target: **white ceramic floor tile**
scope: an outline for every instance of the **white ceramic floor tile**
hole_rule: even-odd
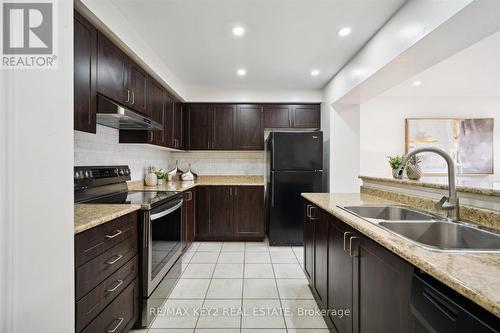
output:
[[[269,248],[266,242],[247,242],[246,245],[245,250],[248,252],[269,252]]]
[[[287,333],[287,330],[285,329],[241,329],[241,333]]]
[[[229,300],[228,299],[220,300],[213,299],[212,300],[206,299],[203,305],[203,310],[200,314],[196,328],[215,328],[219,329],[224,328],[240,328],[241,310],[241,299]]]
[[[194,256],[195,252],[186,252],[181,256],[180,260],[182,264],[188,264],[192,258]]]
[[[191,263],[216,263],[217,261],[219,256],[219,252],[196,252],[192,258],[190,262]]]
[[[243,279],[212,279],[210,285],[206,298],[209,299],[215,299],[236,298],[242,298],[242,289]]]
[[[271,263],[271,261],[270,256],[268,252],[246,252],[245,255],[245,263]]]
[[[281,299],[300,299],[309,300],[314,299],[312,294],[309,288],[307,279],[276,279],[279,293]]]
[[[279,252],[294,253],[291,247],[289,246],[269,246],[269,250],[271,253],[274,252]]]
[[[327,327],[325,322],[322,316],[313,312],[318,309],[316,302],[313,300],[308,301],[304,300],[282,300],[283,308],[290,310],[290,315],[285,316],[287,328],[307,328],[312,329],[317,328],[326,329]]]
[[[191,263],[184,272],[182,276],[182,278],[212,278],[212,275],[214,271],[215,265],[216,264],[201,264]]]
[[[278,299],[278,293],[276,285],[275,279],[244,279],[243,290],[243,298],[268,299]]]
[[[331,332],[327,329],[288,329],[287,332],[290,333],[329,333]]]
[[[292,246],[292,250],[295,252],[299,252],[304,250],[304,247],[302,246]]]
[[[222,252],[244,252],[245,248],[245,243],[243,242],[224,242],[223,246],[222,247]]]
[[[306,277],[301,267],[298,263],[294,263],[296,264],[273,264],[274,272],[277,279],[292,278],[296,278],[300,279],[302,278],[306,278]]]
[[[194,333],[240,333],[240,329],[201,329],[197,329],[199,328],[195,329]]]
[[[193,329],[192,328],[188,329],[154,329],[152,328],[146,331],[149,333],[192,333],[193,331]],[[129,331],[133,333],[136,331]],[[144,332],[146,332],[145,330]]]
[[[281,305],[279,300],[269,300],[247,299],[243,299],[243,305],[242,328],[268,328],[266,329],[275,328],[285,328],[285,325],[283,313],[281,309]]]
[[[298,263],[297,259],[294,253],[293,252],[287,253],[289,252],[271,252],[271,261],[274,263]]]
[[[204,300],[179,300],[168,300],[163,306],[151,326],[151,328],[189,328],[194,329],[198,318],[198,313],[195,311],[202,306]]]
[[[243,263],[244,261],[244,253],[242,252],[221,252],[218,261],[220,263]]]
[[[214,271],[213,277],[214,279],[223,278],[239,278],[239,279],[243,278],[243,269],[244,265],[242,264],[234,264],[218,263],[215,268],[215,273]]]
[[[210,283],[210,279],[180,279],[177,283],[171,294],[169,298],[172,299],[204,299]]]
[[[244,277],[247,278],[274,278],[274,274],[273,269],[271,264],[264,264],[260,263],[262,264],[245,264],[245,268]]]
[[[222,246],[222,242],[205,242],[201,243],[197,250],[197,252],[218,252],[221,250]]]

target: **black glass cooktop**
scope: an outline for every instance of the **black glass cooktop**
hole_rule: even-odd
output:
[[[122,192],[85,201],[85,203],[92,204],[136,204],[146,206],[152,206],[178,194],[178,192],[168,191],[129,191],[127,192]]]

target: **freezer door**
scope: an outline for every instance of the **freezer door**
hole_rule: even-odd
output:
[[[272,171],[271,176],[269,199],[269,241],[271,245],[303,245],[303,200],[300,193],[309,192],[322,192],[322,171],[305,171]]]
[[[271,141],[272,159],[272,164],[271,168],[275,171],[286,170],[322,170],[323,150],[323,137],[322,132],[302,132],[298,133],[288,132],[273,132]]]

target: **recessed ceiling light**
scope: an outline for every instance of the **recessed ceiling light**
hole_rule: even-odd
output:
[[[242,69],[238,69],[237,72],[237,74],[240,76],[245,76],[247,73],[246,69],[240,68]]]
[[[316,69],[315,69],[311,71],[311,76],[318,76],[320,73],[320,71]]]
[[[418,86],[422,85],[422,82],[420,81],[415,81],[411,84],[414,86]]]
[[[235,26],[232,30],[233,35],[239,37],[243,36],[245,32],[245,29],[241,26]]]
[[[344,37],[350,34],[352,30],[348,27],[345,27],[338,30],[338,35],[342,37]]]

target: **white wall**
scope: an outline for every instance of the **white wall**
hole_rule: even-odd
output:
[[[200,88],[194,87],[188,87],[188,93],[186,99],[190,102],[213,102],[266,103],[286,103],[290,102],[315,103],[321,102],[322,98],[322,94],[320,89],[237,89],[219,88],[215,87],[209,88],[204,87]]]
[[[264,175],[264,152],[195,152],[177,153],[171,153],[172,165],[178,160],[180,170],[187,170],[190,162],[192,171],[200,175]]]
[[[2,201],[0,234],[2,245],[0,251],[1,264],[0,305],[0,331],[12,333],[35,333],[74,332],[74,234],[73,211],[73,67],[73,0],[59,0],[54,14],[58,21],[55,34],[58,44],[58,68],[49,70],[0,70],[2,86],[0,90],[1,136],[2,141],[0,190]]]
[[[75,166],[102,165],[129,165],[131,172],[131,180],[143,180],[146,170],[150,165],[167,170],[174,165],[170,162],[171,157],[171,153],[165,149],[153,145],[131,144],[119,144],[119,130],[99,125],[97,125],[97,134],[74,131],[74,160]]]
[[[379,175],[390,176],[391,172],[386,159],[387,155],[403,154],[405,150],[405,118],[420,117],[488,117],[495,118],[494,136],[495,162],[495,175],[483,176],[459,176],[463,178],[470,178],[488,181],[500,181],[500,97],[378,97],[361,105],[360,130],[360,142],[361,162],[360,171],[362,175]]]

